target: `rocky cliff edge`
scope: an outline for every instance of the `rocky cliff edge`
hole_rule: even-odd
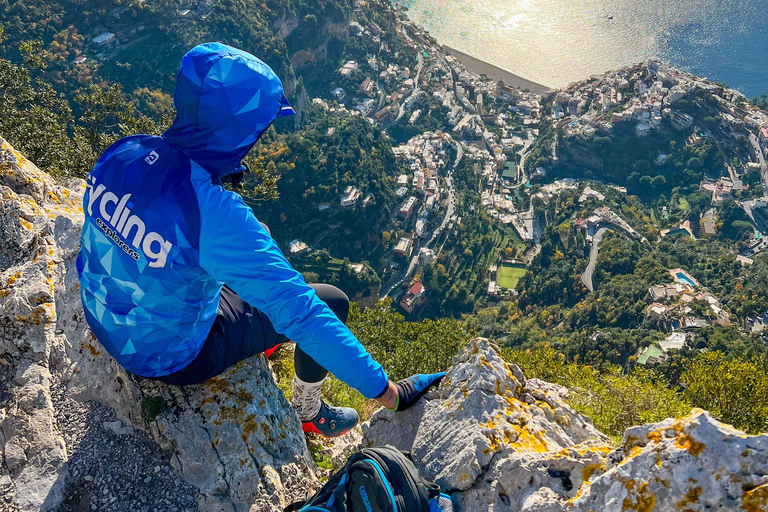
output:
[[[312,462],[297,418],[275,383],[269,363],[261,355],[245,361],[217,379],[183,389],[135,379],[124,372],[96,341],[84,322],[75,267],[82,221],[83,181],[55,182],[0,139],[0,511],[68,510],[145,511],[276,511],[318,487],[317,469]],[[493,342],[475,338],[456,357],[441,385],[404,414],[380,410],[363,427],[363,445],[391,444],[408,451],[423,474],[454,494],[458,512],[707,510],[714,508],[768,510],[768,436],[746,436],[697,409],[685,418],[630,428],[617,448],[584,417],[567,406],[568,389],[524,376],[518,367],[505,363]]]

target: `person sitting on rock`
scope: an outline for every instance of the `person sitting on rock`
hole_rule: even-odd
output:
[[[192,385],[217,376],[236,363],[290,340],[295,342],[295,380],[292,401],[305,430],[333,438],[356,426],[359,417],[354,409],[329,407],[319,396],[328,369],[344,382],[391,410],[405,410],[443,375],[417,375],[394,384],[345,325],[350,301],[343,292],[327,284],[307,285],[301,274],[292,268],[269,233],[239,195],[224,188],[221,181],[243,170],[241,162],[261,135],[278,117],[294,113],[273,70],[253,55],[217,42],[196,46],[182,58],[173,102],[178,113],[172,126],[161,136],[137,135],[121,139],[105,151],[88,177],[84,199],[85,220],[77,265],[86,320],[99,341],[128,372],[174,385]]]

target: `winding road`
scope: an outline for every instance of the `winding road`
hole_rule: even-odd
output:
[[[446,185],[448,192],[448,206],[441,225],[434,231],[431,237],[426,245],[429,246],[445,228],[449,222],[450,218],[453,214],[455,209],[455,194],[453,186],[453,171],[463,157],[464,151],[462,144],[458,141],[456,142],[457,154],[454,162],[447,172]]]
[[[607,229],[605,226],[598,229],[593,238],[590,253],[589,262],[586,269],[582,275],[582,282],[587,287],[590,292],[594,292],[593,275],[599,250],[599,246]]]
[[[380,292],[379,300],[384,300],[389,294],[394,289],[411,276],[415,272],[419,265],[419,251],[421,247],[429,247],[436,239],[439,234],[444,230],[455,210],[455,194],[453,186],[453,171],[463,157],[464,151],[461,142],[456,141],[457,154],[454,163],[447,169],[446,186],[448,193],[448,205],[442,223],[434,230],[426,243],[414,247],[415,254],[411,259],[407,268],[402,271],[398,275],[394,276],[383,285]]]
[[[420,76],[423,66],[423,58],[420,50],[417,54],[417,58],[418,62],[416,69],[416,73],[414,81],[414,89],[408,97],[404,98],[399,108],[399,111],[397,119],[398,121],[405,113],[405,105],[407,100],[412,96],[416,95],[420,90],[419,76]]]

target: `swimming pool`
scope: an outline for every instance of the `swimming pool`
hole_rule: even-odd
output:
[[[676,276],[677,280],[681,282],[682,283],[688,284],[693,287],[697,286],[696,285],[696,284],[693,280],[683,273],[677,271]]]

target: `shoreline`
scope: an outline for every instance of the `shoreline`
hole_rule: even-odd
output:
[[[535,94],[542,95],[554,89],[524,78],[511,72],[460,51],[446,45],[442,45],[442,50],[447,54],[452,56],[462,63],[468,71],[480,75],[484,74],[490,79],[497,80],[502,79],[507,86],[523,89],[528,89]]]

